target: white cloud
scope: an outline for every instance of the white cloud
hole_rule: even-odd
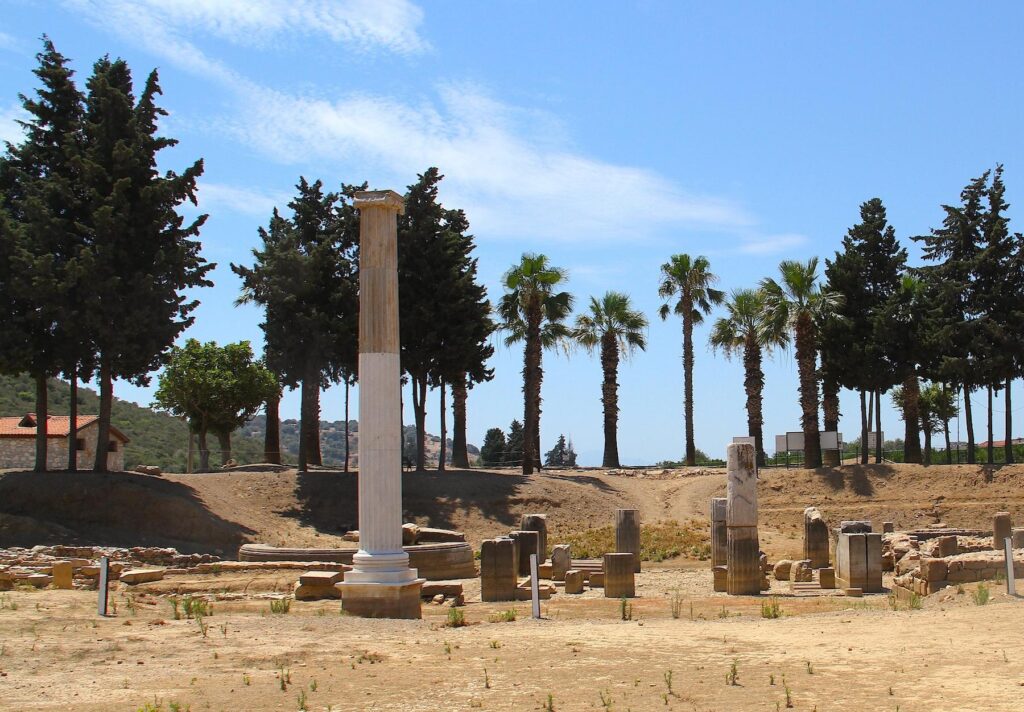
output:
[[[181,43],[181,34],[204,34],[236,44],[251,45],[266,45],[287,36],[318,36],[362,50],[382,49],[403,54],[422,52],[430,46],[417,32],[423,18],[422,10],[407,0],[65,0],[65,5],[82,14],[92,22],[121,33],[142,30],[147,37],[162,35],[173,44]]]
[[[768,255],[791,251],[795,248],[805,245],[810,241],[806,236],[793,233],[786,234],[747,236],[741,237],[742,241],[736,251],[742,254],[761,255]]]
[[[20,52],[24,50],[24,44],[19,40],[11,35],[4,32],[0,31],[0,49],[15,52]]]
[[[199,211],[208,212],[221,208],[261,219],[269,219],[274,207],[287,211],[286,205],[291,198],[286,194],[209,182],[200,180],[197,194]]]

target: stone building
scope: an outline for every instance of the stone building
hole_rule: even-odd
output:
[[[0,417],[0,468],[31,469],[35,463],[35,440],[37,420],[33,412],[22,416]],[[67,465],[67,441],[70,425],[70,417],[50,415],[47,422],[47,469],[64,470]],[[79,415],[77,421],[76,435],[79,469],[91,469],[94,463],[98,436],[98,415]],[[113,471],[124,470],[124,447],[130,440],[115,427],[110,426],[108,468]]]

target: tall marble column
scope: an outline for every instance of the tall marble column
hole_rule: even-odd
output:
[[[757,526],[757,483],[754,447],[748,444],[728,444],[727,449],[727,501],[726,505],[727,533],[727,593],[735,595],[759,595],[762,576],[760,564],[759,545]]]
[[[360,214],[359,415],[360,422],[358,496],[360,548],[353,558],[353,569],[346,573],[342,586],[342,610],[365,617],[400,618],[421,618],[420,593],[423,580],[408,566],[409,557],[402,547],[400,388],[397,252],[397,216],[403,209],[403,198],[393,190],[356,192],[354,203]]]

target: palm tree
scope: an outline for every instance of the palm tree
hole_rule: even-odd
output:
[[[704,315],[709,314],[713,306],[722,303],[725,293],[711,287],[719,278],[710,272],[708,260],[701,255],[694,259],[685,254],[677,254],[661,267],[662,279],[658,292],[659,296],[666,299],[679,296],[673,308],[667,302],[660,307],[659,314],[664,321],[672,311],[683,319],[684,404],[686,463],[690,466],[696,465],[696,453],[693,430],[693,397],[692,376],[694,359],[692,339],[693,325],[702,323]]]
[[[781,283],[766,277],[761,283],[766,313],[766,320],[773,328],[790,332],[794,337],[798,370],[802,428],[804,436],[804,463],[806,468],[816,468],[821,466],[820,436],[818,423],[817,334],[817,324],[841,303],[838,293],[820,290],[817,271],[818,261],[816,257],[805,263],[785,259],[779,266]]]
[[[746,405],[749,435],[755,438],[755,448],[758,465],[764,466],[762,394],[764,379],[762,368],[763,352],[786,346],[789,340],[787,332],[765,319],[764,297],[760,291],[752,289],[734,290],[725,305],[729,315],[716,319],[708,341],[713,350],[721,349],[727,359],[742,352],[745,377]]]
[[[604,413],[604,451],[602,467],[620,468],[617,444],[618,389],[617,374],[621,351],[628,356],[637,348],[645,351],[646,345],[645,332],[649,324],[642,312],[633,309],[628,295],[609,290],[600,301],[592,296],[590,300],[590,313],[577,315],[573,339],[591,353],[599,344],[603,378],[601,401]]]
[[[563,342],[569,337],[570,332],[563,322],[571,315],[573,298],[568,292],[554,290],[568,279],[565,269],[551,266],[547,257],[542,254],[524,253],[520,262],[506,272],[503,279],[506,292],[498,304],[498,312],[503,322],[500,328],[506,332],[505,343],[509,345],[524,340],[524,403],[523,474],[530,474],[540,466],[539,427],[542,377],[542,350]]]

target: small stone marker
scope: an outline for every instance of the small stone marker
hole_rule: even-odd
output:
[[[522,576],[527,576],[531,574],[529,559],[530,554],[539,554],[539,532],[531,530],[522,530],[510,532],[510,537],[518,543],[518,574]]]
[[[1004,538],[1004,550],[1006,571],[1007,589],[1007,594],[1016,597],[1015,584],[1015,570],[1014,566],[1012,542],[1011,537]]]
[[[848,587],[843,590],[845,595],[849,597],[863,597],[863,590],[859,588],[853,587]]]
[[[162,580],[164,575],[164,569],[156,568],[143,568],[141,569],[133,569],[121,572],[119,579],[122,582],[131,585],[155,581]]]
[[[727,566],[716,566],[712,568],[713,576],[713,590],[716,592],[727,592]]]
[[[712,567],[719,566],[725,566],[727,562],[727,536],[726,513],[726,498],[711,498],[711,541]]]
[[[934,556],[941,558],[957,555],[958,545],[957,537],[955,535],[936,537],[933,552]]]
[[[0,571],[0,591],[7,591],[12,589],[14,581],[13,576],[8,570],[4,569]]]
[[[819,585],[821,589],[835,589],[836,583],[835,570],[829,567],[818,569],[819,581]]]
[[[295,600],[342,599],[342,591],[335,584],[343,581],[344,573],[340,571],[307,571],[301,575],[294,591]]]
[[[790,572],[794,562],[791,560],[784,559],[777,561],[773,568],[773,575],[777,581],[788,581],[790,577]]]
[[[566,594],[583,594],[584,577],[583,572],[574,569],[570,569],[565,572],[564,578],[565,586],[564,590]]]
[[[629,552],[617,552],[615,553],[606,553],[603,558],[604,564],[604,594],[606,598],[635,597],[635,572],[633,568],[635,560],[634,555]]]
[[[571,547],[567,544],[557,544],[552,547],[551,564],[552,571],[551,574],[552,580],[559,581],[564,581],[566,572],[568,571],[571,565]]]
[[[795,561],[791,567],[789,579],[792,582],[809,582],[813,580],[813,571],[810,560],[806,560]]]
[[[58,561],[53,563],[52,569],[53,583],[55,588],[67,590],[73,588],[73,567],[71,561]]]
[[[757,481],[754,449],[750,444],[734,444],[727,445],[727,592],[732,595],[756,595],[760,593],[763,575],[761,571],[757,524]]]
[[[819,510],[814,506],[804,509],[804,540],[803,544],[804,558],[810,561],[810,567],[816,569],[829,566],[829,532],[825,521]]]
[[[98,579],[98,593],[97,612],[99,616],[107,616],[108,596],[109,568],[109,557],[103,556],[100,560]]]
[[[1011,533],[1012,545],[1014,549],[1024,548],[1024,528],[1013,528]]]
[[[882,530],[883,533],[892,533],[895,531],[895,527],[894,522],[888,521],[884,522],[883,521]]]
[[[998,512],[994,515],[993,522],[993,543],[992,548],[996,550],[1001,550],[1004,546],[1004,540],[1012,535],[1012,520],[1009,512]]]
[[[509,538],[499,538],[482,542],[481,549],[481,601],[488,602],[516,600],[516,594],[518,566],[516,542]]]
[[[539,585],[538,564],[538,555],[535,553],[530,553],[531,584],[532,608],[532,618],[537,619],[541,618]]]
[[[521,523],[520,530],[525,531],[535,531],[538,535],[538,555],[539,563],[542,565],[547,558],[547,515],[536,513],[534,514],[526,514],[521,517]]]
[[[617,553],[631,553],[634,557],[633,572],[640,572],[641,568],[640,555],[640,517],[639,510],[631,509],[617,509],[615,515],[615,544]]]
[[[590,572],[588,581],[591,588],[604,588],[605,575],[603,571]]]

